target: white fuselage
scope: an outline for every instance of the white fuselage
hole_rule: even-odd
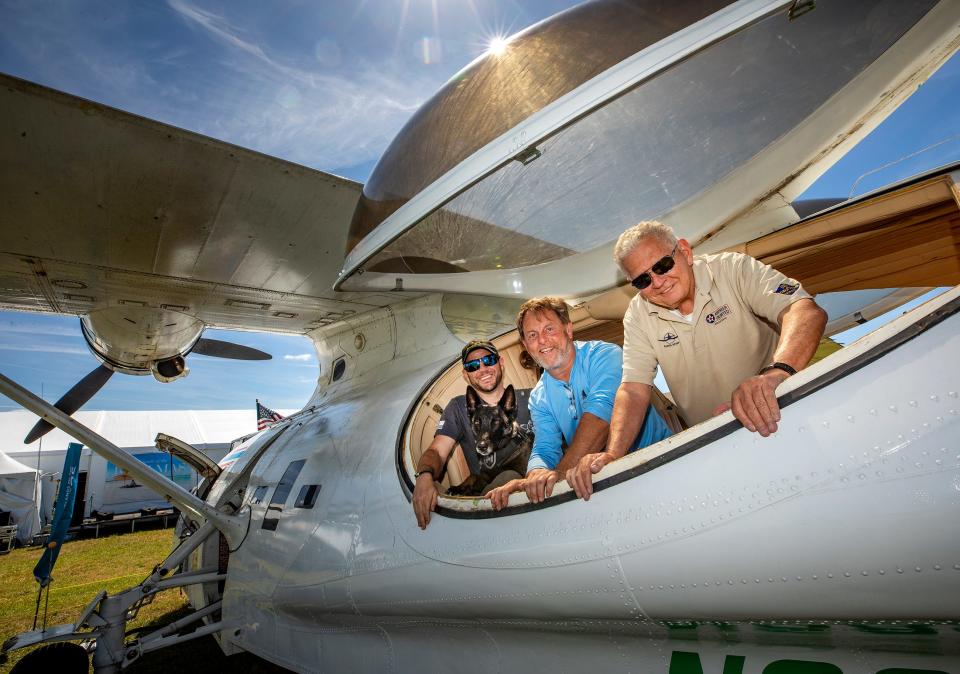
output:
[[[533,508],[520,506],[495,516],[486,505],[439,512],[425,531],[419,530],[397,469],[397,436],[418,393],[450,362],[451,354],[432,352],[433,364],[391,376],[380,370],[377,385],[342,396],[297,419],[257,462],[243,504],[252,513],[249,534],[232,554],[224,597],[225,641],[291,666],[311,661],[312,637],[300,644],[295,635],[348,634],[402,623],[411,635],[410,621],[478,621],[493,632],[517,620],[533,630],[557,632],[574,619],[592,625],[585,630],[605,633],[615,625],[660,631],[665,621],[741,623],[800,622],[942,622],[956,619],[960,584],[960,543],[956,522],[960,477],[957,441],[960,424],[960,316],[953,315],[873,361],[858,367],[884,339],[919,319],[909,316],[797,376],[795,390],[830,374],[853,370],[788,405],[778,433],[765,440],[718,417],[651,448],[653,469],[643,468],[643,457],[627,457],[625,470],[640,474],[600,490],[590,502],[571,500]],[[256,485],[276,485],[291,461],[306,460],[273,532],[261,527],[271,494],[261,504],[250,504]],[[323,485],[312,509],[291,508],[301,485]],[[936,301],[943,305],[959,294],[956,289]]]

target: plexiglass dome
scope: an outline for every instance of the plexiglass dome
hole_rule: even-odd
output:
[[[528,269],[609,247],[621,231],[641,220],[662,218],[712,192],[728,213],[707,212],[681,233],[696,242],[734,213],[770,195],[857,122],[865,100],[880,94],[860,84],[848,105],[837,97],[891,49],[936,4],[935,0],[823,0],[796,21],[788,17],[789,2],[750,0],[745,2],[654,0],[633,3],[602,0],[564,12],[517,35],[501,55],[487,54],[456,76],[411,119],[385,153],[365,187],[351,226],[347,265],[395,279],[397,288],[409,274],[439,275]],[[526,137],[524,129],[587,90],[602,92],[591,107],[579,109],[540,136]],[[463,185],[420,212],[404,207],[457,172]],[[516,136],[516,149],[463,178],[481,153]],[[627,88],[604,90],[606,81],[631,68],[635,79]],[[757,178],[737,187],[730,178],[749,166]],[[510,279],[510,292],[527,292],[516,273]],[[819,115],[836,127],[810,130]],[[584,289],[616,282],[612,272]],[[806,146],[794,139],[806,127]]]

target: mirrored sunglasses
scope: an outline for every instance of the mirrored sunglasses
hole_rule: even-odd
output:
[[[463,365],[464,370],[468,372],[474,372],[480,369],[481,365],[489,367],[496,365],[499,361],[499,357],[494,354],[488,354],[478,359],[474,359],[466,362]]]

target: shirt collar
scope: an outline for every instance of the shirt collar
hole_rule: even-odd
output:
[[[695,293],[698,295],[702,294],[708,296],[713,288],[714,280],[712,272],[704,257],[695,255],[694,259],[693,268],[695,283]]]

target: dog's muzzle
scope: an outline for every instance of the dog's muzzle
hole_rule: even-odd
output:
[[[493,467],[496,461],[496,457],[494,449],[489,441],[478,441],[476,445],[476,452],[480,459],[483,466],[488,469]]]

